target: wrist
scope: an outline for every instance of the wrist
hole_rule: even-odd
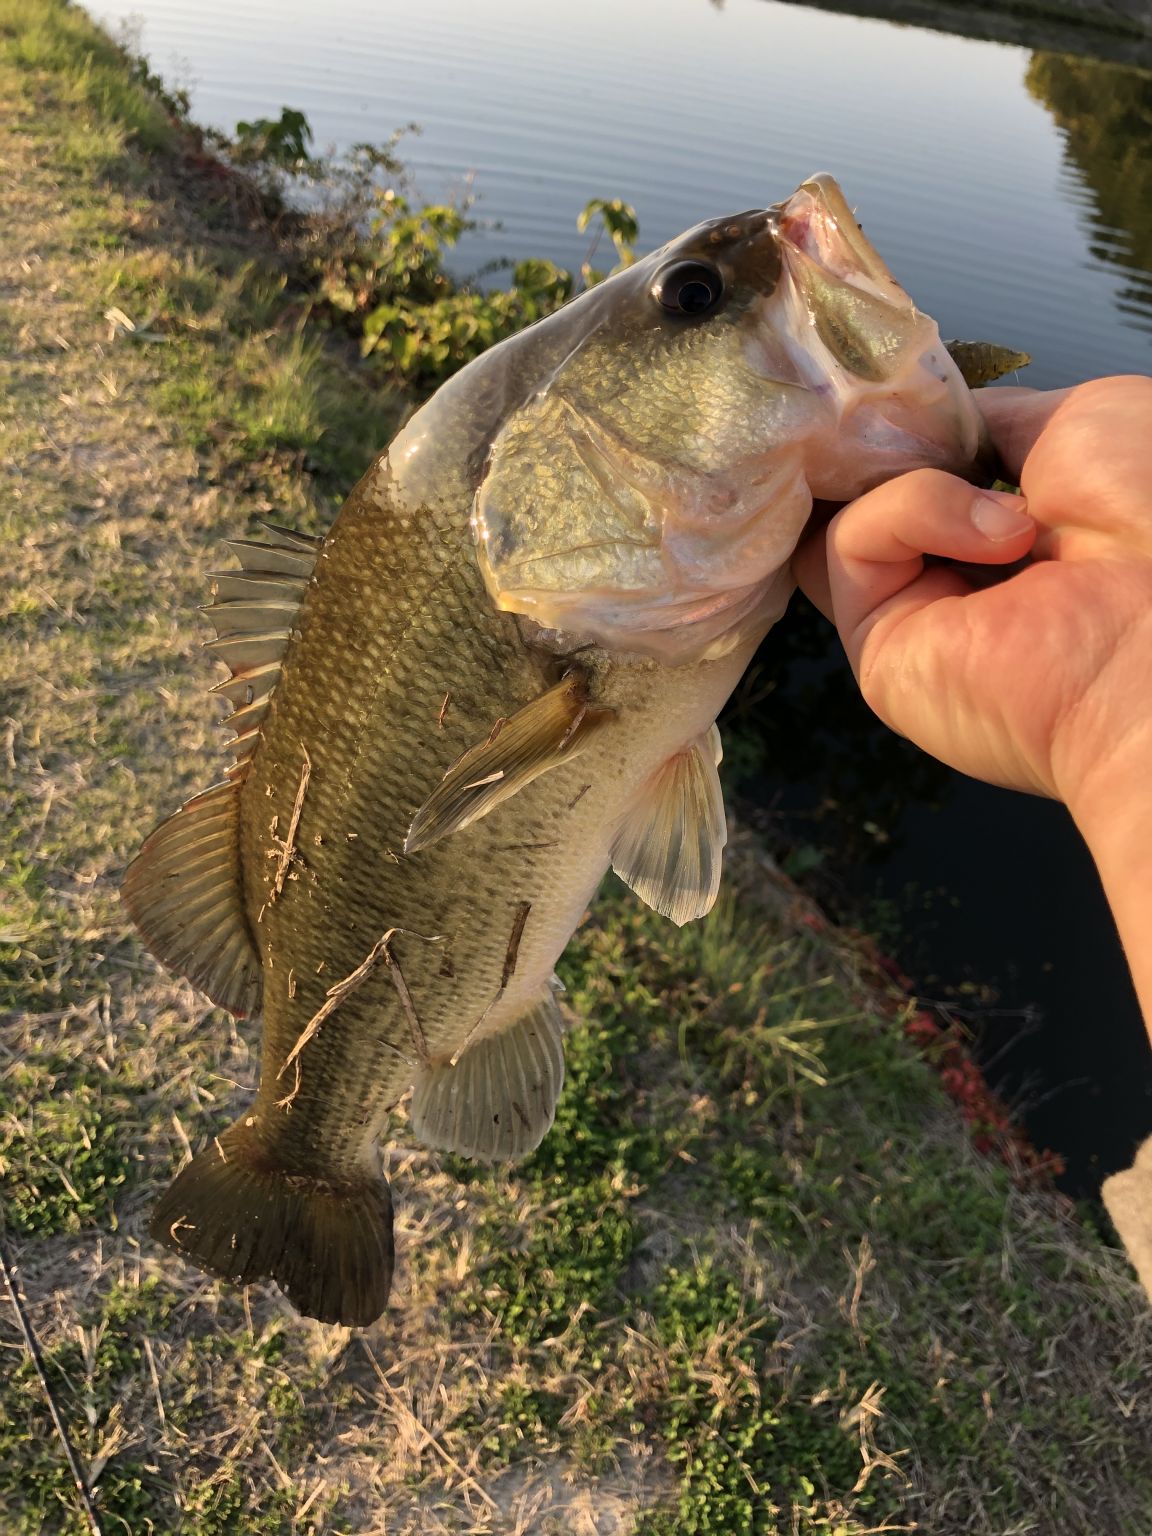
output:
[[[1149,1033],[1152,1037],[1152,729],[1129,738],[1124,749],[1099,762],[1067,805],[1094,859],[1123,944]]]
[[[1110,745],[1099,745],[1075,775],[1056,773],[1057,790],[1090,847],[1111,862],[1125,860],[1152,835],[1152,718],[1133,706],[1128,722],[1113,732],[1096,732],[1097,740]]]

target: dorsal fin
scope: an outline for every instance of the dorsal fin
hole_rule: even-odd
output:
[[[212,602],[204,608],[218,634],[206,647],[227,664],[233,676],[213,689],[229,699],[234,711],[223,720],[235,733],[228,745],[237,761],[229,776],[239,778],[259,739],[259,727],[280,673],[280,665],[323,540],[265,523],[270,540],[239,540],[229,543],[242,564],[239,570],[212,573]]]
[[[239,858],[239,784],[219,783],[188,802],[151,834],[125,873],[121,896],[133,921],[151,952],[169,969],[189,980],[216,1004],[244,1017],[259,1007],[262,974],[260,961],[251,939],[244,910]]]
[[[264,548],[293,549],[301,551],[312,559],[313,564],[324,541],[322,536],[308,534],[262,520],[260,526],[273,537],[268,541],[253,541]]]
[[[229,745],[236,760],[225,781],[191,800],[151,834],[124,875],[122,898],[144,941],[162,963],[206,993],[212,1001],[241,1016],[259,1007],[263,973],[245,915],[239,848],[239,793],[246,766],[259,739],[261,723],[280,673],[281,662],[323,540],[264,523],[271,539],[232,541],[241,568],[213,575],[212,603],[206,608],[218,632],[208,647],[228,665],[232,676],[212,689],[230,701],[233,712],[224,721],[235,733]]]

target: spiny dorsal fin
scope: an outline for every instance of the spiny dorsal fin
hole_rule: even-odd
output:
[[[205,647],[226,663],[234,675],[250,668],[281,660],[290,636],[290,630],[283,628],[222,636],[206,643]]]
[[[410,1114],[413,1133],[426,1145],[475,1159],[519,1161],[535,1150],[553,1122],[564,1075],[561,1012],[550,988],[508,1028],[465,1048],[457,1062],[423,1069],[416,1078]]]
[[[151,834],[124,876],[122,898],[144,941],[161,962],[205,992],[213,1002],[241,1016],[259,1007],[263,971],[250,936],[244,907],[239,854],[239,792],[245,766],[258,741],[261,723],[280,672],[280,664],[323,540],[264,523],[271,539],[233,541],[242,568],[213,576],[213,602],[207,609],[218,635],[207,647],[228,664],[232,676],[212,690],[228,698],[234,709],[225,721],[236,732],[229,745],[236,759],[227,781],[192,799]]]
[[[239,855],[239,785],[223,782],[193,798],[151,834],[125,873],[121,898],[147,946],[168,969],[184,977],[217,1004],[242,1017],[259,1007],[262,973],[244,912]]]
[[[292,547],[255,540],[231,540],[228,546],[241,562],[241,568],[246,571],[309,577],[315,564],[315,554]]]
[[[208,614],[217,630],[218,638],[223,639],[238,635],[254,635],[270,631],[278,627],[290,626],[298,611],[301,592],[278,592],[273,596],[262,596],[258,598],[236,597],[206,605],[201,609]]]
[[[577,755],[601,726],[614,717],[614,711],[589,705],[587,680],[575,670],[555,686],[494,727],[489,738],[461,756],[415,815],[403,849],[409,855],[480,819],[541,774]]]
[[[712,908],[718,892],[727,833],[723,796],[717,771],[722,754],[719,732],[714,724],[707,733],[667,761],[647,783],[617,836],[612,855],[612,868],[647,904],[679,925],[705,915]]]
[[[262,520],[260,525],[271,537],[270,541],[262,542],[264,548],[270,547],[299,550],[309,556],[314,561],[324,541],[322,536],[312,535]]]
[[[214,685],[209,691],[227,699],[237,708],[268,697],[271,693],[279,676],[280,670],[279,658],[259,666],[239,670],[231,677]]]
[[[214,688],[235,706],[223,722],[236,732],[229,744],[237,763],[230,776],[242,772],[259,739],[259,727],[280,673],[280,665],[323,540],[266,523],[262,526],[272,535],[269,541],[241,540],[230,543],[242,564],[239,570],[213,573],[212,602],[204,608],[216,628],[217,637],[206,646],[230,667],[232,678]]]

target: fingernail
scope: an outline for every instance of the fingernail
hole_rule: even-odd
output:
[[[1005,492],[983,491],[972,506],[971,513],[972,520],[977,529],[992,542],[1002,542],[1019,536],[1032,526],[1032,520],[1026,512],[1026,497]]]

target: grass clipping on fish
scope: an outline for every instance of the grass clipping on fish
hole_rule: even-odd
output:
[[[279,1109],[289,1109],[302,1086],[300,1056],[326,1021],[356,989],[370,977],[381,963],[385,965],[399,997],[409,1030],[413,1055],[408,1055],[392,1041],[383,1042],[414,1068],[430,1063],[428,1046],[398,960],[391,950],[391,942],[395,936],[409,931],[391,927],[377,942],[354,971],[328,989],[325,1001],[310,1019],[286,1057],[278,1075],[282,1078],[290,1066],[296,1071],[292,1090],[276,1104]],[[443,936],[414,935],[430,943],[443,942]],[[307,782],[302,776],[302,788]]]

